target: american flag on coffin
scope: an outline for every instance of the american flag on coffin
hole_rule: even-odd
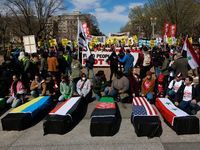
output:
[[[150,104],[146,99],[147,98],[141,97],[135,97],[134,99],[133,97],[132,108],[132,118],[133,120],[135,116],[158,116],[158,113],[157,112]]]

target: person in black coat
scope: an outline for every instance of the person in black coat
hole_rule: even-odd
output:
[[[51,96],[52,101],[53,99],[57,99],[57,101],[60,95],[61,95],[59,87],[60,87],[60,80],[58,80],[57,75],[58,74],[53,74],[52,77],[52,79],[49,83],[49,96]]]
[[[86,65],[87,73],[86,78],[89,78],[89,70],[90,70],[92,74],[92,78],[94,78],[93,65],[95,64],[95,60],[93,55],[91,54],[86,60]]]
[[[113,74],[114,73],[116,77],[116,73],[118,70],[118,57],[115,51],[115,50],[114,48],[111,54],[107,60],[107,63],[109,60],[110,64],[110,68],[111,72],[110,77],[110,84],[112,82],[112,78]]]
[[[158,70],[161,68],[162,64],[162,63],[164,60],[163,56],[162,55],[161,49],[158,48],[155,54],[154,53],[153,61],[155,62],[154,65],[156,73],[156,78],[158,78],[159,74],[162,74],[162,71]]]
[[[57,58],[59,65],[59,72],[60,74],[58,75],[61,75],[61,73],[65,74],[66,70],[67,63],[64,57],[63,56],[63,51],[59,51],[59,56],[58,54]]]

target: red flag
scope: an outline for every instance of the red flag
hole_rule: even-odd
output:
[[[171,24],[169,33],[168,37],[175,37],[176,27],[176,25],[172,25]]]
[[[90,31],[88,26],[87,29],[87,34],[90,35]]]
[[[164,36],[167,35],[168,37],[169,32],[170,22],[166,22],[164,25],[163,30],[163,37],[162,38],[164,44]]]
[[[82,26],[84,33],[87,34],[87,23],[83,23]]]

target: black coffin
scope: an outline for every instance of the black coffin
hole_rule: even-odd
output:
[[[158,116],[135,116],[131,121],[135,129],[135,133],[136,133],[138,137],[145,136],[149,137],[150,138],[155,137],[159,137],[162,133],[161,121],[160,120]]]
[[[70,129],[75,123],[80,115],[82,108],[81,110],[81,106],[83,106],[83,101],[80,97],[77,102],[72,106],[68,112],[66,112],[66,115],[50,114],[48,114],[46,118],[43,121],[43,125],[44,135],[49,134],[63,134],[67,133]],[[62,107],[60,107],[60,109],[65,109]],[[74,99],[72,98],[71,98],[72,100]],[[64,103],[66,103],[65,101]],[[62,103],[61,105],[63,105]],[[55,109],[57,109],[56,107]]]
[[[166,123],[175,131],[177,135],[190,134],[199,134],[199,119],[195,116],[186,116],[184,117],[178,117],[174,118],[174,125],[172,126],[165,120]]]
[[[30,125],[31,122],[32,124],[32,118],[31,113],[9,113],[9,114],[5,116],[5,117],[1,119],[3,130],[18,130],[18,131],[22,130],[26,128]]]
[[[91,136],[113,136],[115,134],[116,130],[116,109],[99,109],[95,108],[93,112],[91,117],[90,132]]]

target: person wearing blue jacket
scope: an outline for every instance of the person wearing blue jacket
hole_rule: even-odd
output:
[[[127,49],[126,54],[123,59],[118,58],[119,62],[125,63],[124,66],[124,72],[127,73],[129,68],[132,67],[133,67],[134,57],[134,56],[130,54],[130,50],[128,50]]]

